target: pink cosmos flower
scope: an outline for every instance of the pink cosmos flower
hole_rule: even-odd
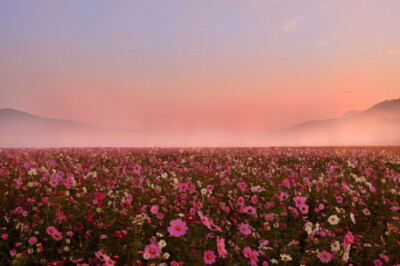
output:
[[[8,234],[4,233],[1,235],[1,237],[3,240],[7,240],[8,238]]]
[[[244,198],[240,196],[241,197],[238,197],[237,203],[239,206],[243,206],[245,202]]]
[[[189,186],[185,183],[180,183],[179,182],[178,187],[181,192],[183,192],[187,191],[188,187]]]
[[[152,205],[150,209],[150,212],[155,215],[158,213],[159,209],[158,205]]]
[[[34,235],[33,237],[30,237],[28,241],[29,244],[32,245],[36,244],[37,243],[37,239]]]
[[[374,259],[374,264],[375,266],[379,266],[383,265],[382,261],[378,259],[376,259],[375,261]]]
[[[133,168],[133,172],[136,174],[140,175],[142,167],[140,166],[142,165],[136,164]]]
[[[203,225],[204,225],[211,230],[212,230],[211,223],[208,217],[204,216],[202,212],[200,211],[198,211],[198,215],[199,215],[201,222],[202,220]]]
[[[150,259],[153,259],[159,257],[159,246],[155,244],[150,244],[145,247],[144,253],[147,254]]]
[[[266,221],[272,221],[276,218],[275,217],[274,213],[266,213],[264,217]]]
[[[329,263],[332,259],[333,258],[332,254],[324,250],[324,252],[323,250],[320,254],[320,259],[322,263]]]
[[[352,232],[348,231],[345,236],[344,238],[344,242],[343,240],[345,246],[349,246],[347,245],[352,244],[354,243],[354,236]]]
[[[387,264],[389,261],[389,257],[385,255],[382,253],[380,253],[380,258],[382,258]]]
[[[220,258],[226,258],[227,252],[226,248],[225,247],[225,239],[223,238],[219,238],[221,237],[217,236],[217,242],[218,254]]]
[[[280,201],[283,201],[289,198],[289,194],[286,192],[280,192],[282,193],[278,194],[278,197]]]
[[[364,215],[368,216],[371,215],[370,211],[366,208],[361,211],[365,214]]]
[[[59,241],[63,238],[61,233],[57,231],[57,232],[52,235],[53,239],[56,239],[54,240]]]
[[[300,208],[300,210],[303,214],[307,214],[309,210],[309,209],[308,205],[304,205],[300,206],[299,210]]]
[[[336,197],[337,203],[341,204],[343,201],[343,197],[342,196],[338,196]]]
[[[371,185],[369,188],[372,193],[376,193],[376,188],[375,187]]]
[[[257,204],[258,202],[258,200],[257,195],[253,195],[250,201],[251,201],[252,204]]]
[[[251,230],[248,224],[244,223],[241,223],[239,226],[239,230],[242,234],[247,236],[247,235],[251,234]]]
[[[52,179],[50,182],[50,185],[53,187],[57,187],[58,186],[58,182],[60,182],[56,179]]]
[[[164,216],[163,213],[159,212],[156,214],[156,218],[160,220],[162,220]]]
[[[246,213],[250,215],[256,215],[257,213],[256,209],[254,207],[250,206],[246,206],[243,210],[245,214]]]
[[[185,235],[188,228],[186,222],[182,221],[182,219],[178,219],[170,221],[170,226],[168,227],[168,231],[172,236],[179,237]]]
[[[47,234],[48,234],[52,236],[53,235],[57,232],[59,231],[53,226],[49,226],[49,228],[48,226],[46,230]]]
[[[204,263],[208,265],[210,265],[214,263],[215,263],[216,259],[216,256],[214,252],[210,250],[206,251],[205,250],[204,257]]]
[[[301,208],[299,207],[302,206],[305,204],[306,200],[306,198],[305,197],[297,196],[293,198],[294,201],[297,208]]]
[[[284,179],[282,183],[285,187],[290,188],[290,183],[289,179],[285,178],[287,179]]]
[[[253,250],[249,247],[245,247],[243,251],[245,257],[250,259],[252,265],[257,265],[258,259],[258,257],[259,253],[257,251]]]

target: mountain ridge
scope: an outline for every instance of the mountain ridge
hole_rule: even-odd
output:
[[[321,146],[362,145],[400,145],[400,98],[380,102],[364,110],[350,115],[332,119],[316,120],[307,121],[272,133],[269,137],[273,145],[301,145]]]
[[[338,118],[307,121],[267,134],[265,138],[265,145],[270,146],[334,146],[379,145],[400,145],[400,98],[380,102],[362,111],[353,110]],[[139,132],[131,129],[99,126],[72,120],[51,118],[32,114],[12,108],[1,108],[0,113],[0,147],[66,147],[75,146],[79,147],[96,146],[144,146],[152,145],[152,140],[148,132]]]

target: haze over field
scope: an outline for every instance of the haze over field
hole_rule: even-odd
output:
[[[222,1],[138,1],[122,2],[100,1],[67,1],[61,2],[3,1],[0,5],[0,134],[0,147],[109,146],[255,146],[278,145],[399,145],[400,121],[399,100],[381,105],[383,109],[370,107],[383,101],[400,98],[400,2],[396,0],[380,2],[371,0],[341,1],[238,0]],[[316,120],[320,122],[302,123]]]

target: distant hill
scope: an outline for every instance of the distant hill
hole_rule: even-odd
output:
[[[81,146],[121,146],[134,140],[134,132],[130,130],[113,128],[102,127],[69,120],[56,119],[46,118],[13,109],[0,109],[0,147],[58,147]]]
[[[167,144],[168,137],[155,144],[154,132],[140,132],[128,129],[111,128],[87,124],[69,120],[47,118],[12,109],[0,109],[0,147],[77,147],[112,146],[116,147],[125,146],[141,147],[163,145],[176,146],[182,143],[171,142]],[[353,110],[339,118],[305,122],[294,126],[271,133],[265,137],[265,145],[270,146],[348,146],[371,145],[400,145],[400,99],[390,100],[379,103],[363,111]],[[191,141],[184,139],[186,135],[182,134],[182,142],[190,145]],[[164,136],[165,132],[157,132],[159,136]],[[221,143],[225,140],[221,137]]]
[[[399,99],[389,100],[379,103],[363,111],[352,111],[337,119],[330,119],[314,121],[310,121],[285,129],[280,130],[269,135],[269,144],[278,146],[282,145],[309,146],[354,145],[400,145],[400,97]]]

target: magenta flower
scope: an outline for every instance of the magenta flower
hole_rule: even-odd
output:
[[[145,247],[144,253],[147,254],[150,259],[153,259],[159,257],[159,246],[155,244],[150,244]]]
[[[60,182],[56,179],[52,179],[50,182],[50,185],[53,187],[57,187],[58,186],[58,182]]]
[[[309,210],[309,209],[308,205],[301,205],[303,206],[299,206],[301,207],[299,208],[302,213],[303,214],[307,214]]]
[[[136,164],[133,168],[133,172],[136,174],[140,175],[142,167],[140,166],[142,165]]]
[[[272,221],[276,218],[275,217],[274,213],[266,213],[264,217],[266,221]]]
[[[341,204],[343,201],[343,197],[339,196],[336,197],[337,203]]]
[[[283,201],[289,198],[289,194],[286,192],[282,192],[278,194],[278,197],[280,201]]]
[[[54,240],[59,241],[63,238],[61,233],[57,231],[57,232],[52,235],[53,239],[56,239]]]
[[[29,244],[32,245],[36,244],[37,243],[37,239],[34,235],[33,237],[30,237],[28,241]]]
[[[387,264],[389,261],[389,257],[381,253],[380,254],[380,258],[382,258]]]
[[[237,202],[237,203],[239,206],[243,206],[245,202],[244,198],[242,197],[238,197]]]
[[[251,234],[251,230],[248,224],[244,223],[241,223],[239,226],[239,230],[242,234],[247,236],[247,235]]]
[[[47,234],[48,234],[52,236],[59,231],[53,226],[49,226],[49,228],[48,226],[46,230]]]
[[[288,188],[290,188],[290,183],[289,178],[288,180],[287,178],[283,180],[283,185]]]
[[[208,265],[210,265],[214,263],[215,263],[216,259],[216,256],[214,252],[210,250],[206,251],[205,250],[204,257],[204,263]]]
[[[245,257],[250,259],[251,263],[252,264],[256,264],[258,261],[258,257],[259,253],[257,251],[253,250],[249,247],[245,247],[243,251]]]
[[[324,250],[324,252],[323,250],[320,254],[320,259],[322,263],[329,263],[332,259],[333,258],[332,254]]]
[[[378,259],[377,259],[375,260],[374,261],[374,266],[379,266],[383,265],[382,261]]]
[[[376,193],[376,188],[375,187],[371,185],[369,188],[372,193]]]
[[[150,209],[150,212],[155,215],[158,213],[159,209],[158,205],[152,205]]]
[[[297,208],[299,208],[305,204],[306,200],[306,198],[305,197],[297,196],[293,198],[294,201]]]
[[[180,183],[179,182],[178,187],[181,193],[182,192],[183,192],[187,191],[188,187],[189,186],[185,183]]]
[[[198,215],[199,215],[201,222],[202,220],[203,225],[204,225],[211,230],[212,230],[211,223],[208,217],[203,215],[204,214],[200,211],[198,211]]]
[[[156,218],[160,220],[162,220],[164,216],[163,213],[159,212],[156,214]]]
[[[365,214],[363,215],[370,216],[371,215],[370,211],[366,208],[361,211]]]
[[[170,221],[170,226],[168,227],[168,231],[172,236],[179,237],[185,235],[188,228],[186,222],[182,221],[182,219],[178,219]]]
[[[217,236],[217,242],[218,254],[220,258],[226,258],[227,252],[226,248],[225,247],[225,239],[223,238],[219,238],[221,237]]]

